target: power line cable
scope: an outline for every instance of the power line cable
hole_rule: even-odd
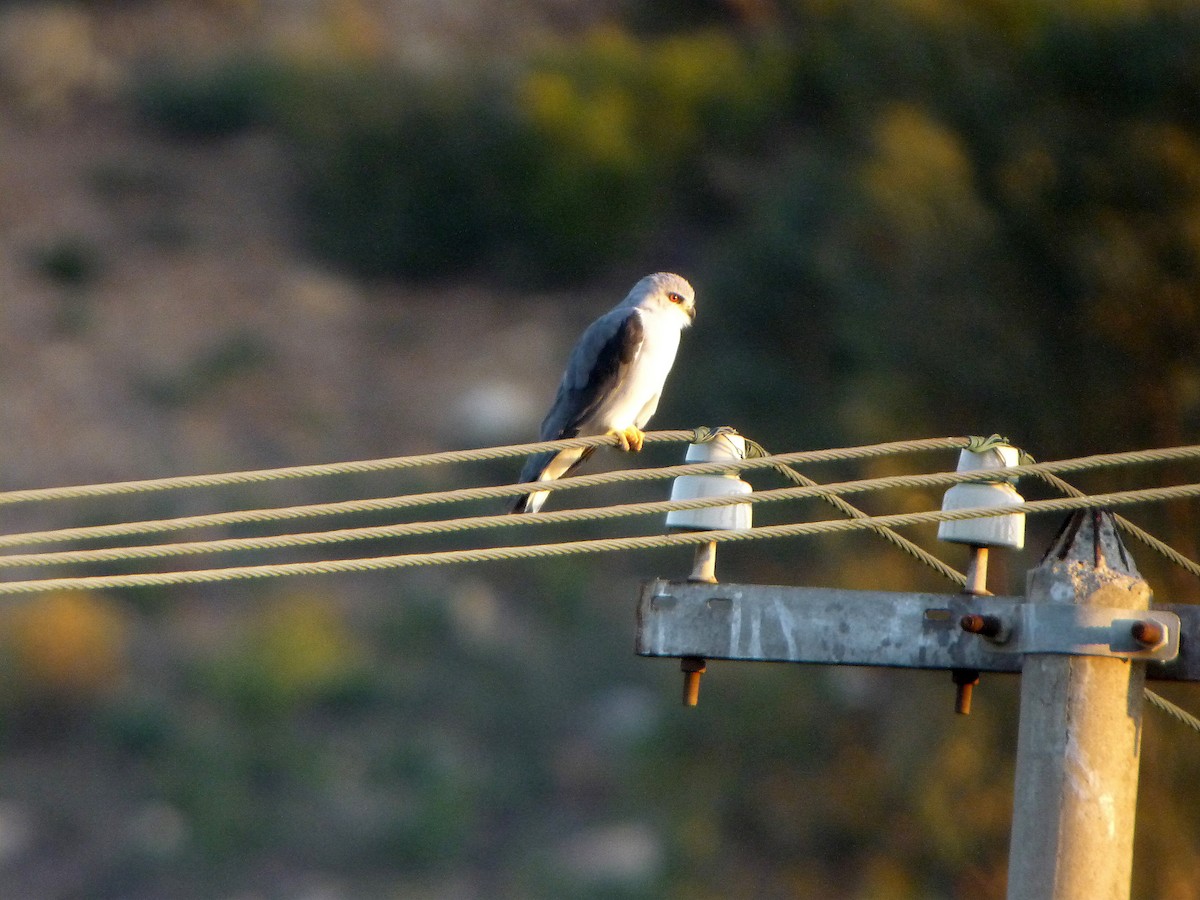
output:
[[[377,557],[259,565],[158,573],[70,577],[0,583],[0,596],[62,590],[99,590],[237,581],[274,577],[375,571],[426,566],[568,556],[575,554],[649,549],[712,542],[738,542],[898,527],[1013,514],[1013,507],[926,511],[840,520],[765,526],[747,530],[725,530],[584,540],[571,542],[428,552]],[[1200,483],[1166,487],[1032,501],[1019,508],[1024,513],[1041,513],[1116,506],[1200,496]]]
[[[732,501],[725,499],[633,504],[542,514],[536,521],[541,524],[721,505],[726,502],[765,501],[818,495],[850,518],[837,522],[765,527],[752,532],[699,533],[407,555],[376,558],[235,567],[163,573],[47,579],[0,584],[0,595],[74,588],[95,589],[224,581],[288,575],[361,571],[458,561],[478,561],[719,541],[743,540],[869,528],[958,585],[965,583],[965,576],[891,529],[908,524],[1011,513],[1007,510],[959,510],[949,513],[871,516],[844,500],[839,494],[893,487],[921,487],[980,480],[986,477],[954,477],[954,473],[872,479],[823,486],[795,470],[792,465],[924,450],[972,446],[971,439],[949,437],[771,456],[752,442],[753,457],[731,464],[678,466],[604,474],[545,485],[553,490],[576,489],[601,484],[770,467],[800,487],[760,493]],[[322,476],[357,474],[504,458],[572,446],[601,446],[612,439],[600,437],[317,465],[1,492],[0,505],[90,498],[192,488],[208,488]],[[0,536],[0,546],[141,534],[198,527],[394,509],[437,503],[510,496],[521,492],[518,486],[492,487],[223,513]],[[0,566],[9,567],[156,558],[202,553],[269,549],[507,525],[511,517],[486,516],[422,523],[273,536],[54,553],[14,555],[0,559]],[[1022,509],[1034,512],[1195,496],[1196,485],[1089,496],[1054,474],[1102,466],[1196,458],[1200,447],[1192,446],[1110,454],[990,471],[990,478],[1035,475],[1068,496],[1068,502],[1034,501]],[[1199,578],[1200,566],[1120,515],[1115,517],[1120,527]],[[1199,732],[1200,720],[1147,688],[1146,700]],[[711,429],[647,433],[647,443],[704,439],[717,433]]]
[[[836,500],[840,494],[900,488],[925,487],[992,480],[991,470],[964,472],[950,472],[895,476],[847,482],[819,484],[792,471],[792,477],[800,486],[765,490],[738,496],[636,502],[588,508],[545,511],[534,516],[488,515],[264,536],[78,550],[0,555],[0,568],[94,563],[215,553],[283,549],[363,540],[388,539],[456,533],[463,531],[603,521],[624,517],[658,515],[673,511],[708,508],[747,503],[756,505],[789,500],[813,499]],[[86,537],[104,537],[108,529],[103,526],[87,529]],[[852,517],[865,518],[867,514],[856,510]],[[195,525],[194,519],[181,520]],[[129,523],[150,525],[159,523]]]
[[[1056,485],[1062,493],[1079,492],[1064,481],[1051,479],[1055,472],[1074,472],[1109,466],[1200,458],[1200,445],[1095,455],[1071,459],[965,473],[946,472],[893,476],[820,485],[792,470],[791,464],[862,458],[913,446],[916,442],[899,442],[830,451],[800,451],[727,463],[696,463],[583,475],[538,486],[551,491],[575,490],[612,484],[658,480],[684,475],[721,474],[736,469],[774,468],[805,489],[793,491],[761,491],[741,498],[738,502],[759,502],[776,499],[797,499],[896,488],[926,488],[964,482],[1037,475]],[[192,529],[285,521],[294,519],[390,511],[433,505],[511,497],[527,491],[527,486],[511,484],[283,507],[231,511],[161,519],[18,533],[0,535],[0,548],[135,536]],[[486,527],[613,517],[642,511],[633,505],[594,509],[583,516],[541,512],[538,517],[506,517]],[[944,449],[949,445],[965,443],[965,439],[933,439],[914,449]],[[1155,546],[1191,571],[1190,561],[1171,550]],[[1157,540],[1143,532],[1138,536],[1152,547]],[[669,507],[646,507],[645,512],[666,512]],[[431,533],[428,528],[411,533]],[[387,536],[402,536],[402,531]]]
[[[452,489],[434,492],[283,507],[233,511],[137,522],[50,530],[0,535],[0,548],[32,544],[120,537],[193,528],[269,522],[298,518],[394,510],[428,505],[507,498],[528,492],[528,485],[511,484]],[[731,470],[769,468],[782,463],[815,463],[867,458],[889,454],[960,447],[967,441],[960,437],[897,442],[831,450],[797,451],[776,456],[720,463],[693,463],[654,468],[633,469],[579,476],[538,484],[538,490],[567,491],[617,483],[660,480],[684,474],[722,474]],[[52,493],[50,500],[69,499],[58,490],[71,491],[70,498],[84,497],[86,488],[104,489],[115,485],[94,485],[63,489],[35,489]],[[576,446],[576,440],[520,445],[525,447]],[[30,499],[35,490],[17,492]],[[150,484],[154,482],[120,482],[115,484]],[[679,432],[662,432],[656,434],[672,437]],[[229,473],[232,477],[248,473]]]
[[[177,476],[142,480],[4,491],[0,493],[0,505],[81,499],[196,488],[208,488],[327,476],[371,473],[424,467],[434,465],[475,462],[530,455],[540,452],[578,447],[617,446],[617,438],[606,435],[457,451],[448,451],[408,456],[209,474]],[[962,447],[967,443],[965,438],[937,438],[883,443],[870,446],[830,450],[802,451],[805,461],[816,462],[931,449]],[[645,443],[685,442],[695,440],[698,430],[645,432]],[[759,464],[747,459],[744,464],[752,467]]]

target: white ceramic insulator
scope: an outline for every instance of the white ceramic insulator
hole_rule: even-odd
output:
[[[943,541],[993,548],[1022,549],[1024,545],[1025,516],[1022,512],[1014,514],[943,522],[939,525],[938,538]],[[953,485],[945,494],[942,506],[943,511],[972,508],[1020,507],[1025,501],[1008,480],[998,480],[994,482],[965,483]],[[982,452],[962,450],[956,471],[963,472],[1015,466],[1019,464],[1019,449],[1008,446],[998,446]]]
[[[751,505],[745,503],[696,509],[670,511],[667,515],[666,524],[669,529],[702,531],[717,530],[744,530],[752,527]],[[671,500],[687,500],[701,498],[739,496],[751,493],[752,487],[734,474],[717,475],[686,475],[677,477],[672,485]],[[687,462],[715,462],[741,460],[745,454],[745,441],[740,435],[723,433],[710,441],[690,444],[685,457]]]

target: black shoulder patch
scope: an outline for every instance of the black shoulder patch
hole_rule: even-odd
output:
[[[625,320],[615,339],[619,342],[619,351],[621,364],[628,364],[632,362],[638,353],[644,337],[644,328],[640,312],[635,310]]]
[[[635,311],[624,319],[609,339],[599,348],[586,382],[562,397],[564,408],[569,411],[561,423],[560,432],[562,436],[573,436],[604,400],[624,379],[628,370],[640,351],[644,336],[644,329],[640,313]]]

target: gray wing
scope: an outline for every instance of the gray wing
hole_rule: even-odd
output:
[[[626,377],[640,350],[644,334],[640,313],[636,309],[618,308],[595,321],[583,334],[571,353],[553,405],[542,422],[540,440],[552,440],[575,437],[603,402]],[[530,457],[522,471],[520,481],[534,481],[556,454],[545,453]],[[591,455],[588,449],[571,468]]]
[[[617,309],[600,318],[587,329],[571,353],[555,401],[542,424],[540,436],[543,441],[576,436],[603,402],[625,378],[641,347],[644,334],[640,313],[635,309]]]

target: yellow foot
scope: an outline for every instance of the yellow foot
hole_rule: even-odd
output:
[[[626,451],[641,452],[644,442],[644,433],[635,426],[631,426],[623,430],[610,430],[608,434],[617,438],[622,450]]]

